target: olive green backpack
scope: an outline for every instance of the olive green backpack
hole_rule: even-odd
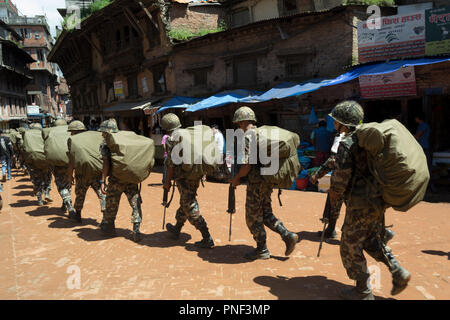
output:
[[[68,151],[68,140],[71,136],[71,133],[67,131],[68,127],[67,125],[63,126],[52,127],[45,135],[43,131],[44,147],[45,155],[48,161],[51,166],[62,166],[60,167],[68,166],[69,162]]]
[[[213,132],[211,128],[205,125],[201,125],[175,130],[171,137],[176,141],[172,150],[173,154],[172,159],[175,165],[179,165],[175,169],[175,178],[178,179],[197,180],[206,175],[211,175],[218,170],[218,165],[220,162],[219,156],[220,154],[215,141]],[[177,155],[181,158],[178,161],[173,157]]]
[[[42,136],[41,130],[37,129],[32,129],[24,132],[23,146],[25,158],[25,162],[33,168],[37,169],[44,170],[48,169],[48,163],[45,156],[44,147],[44,142]]]
[[[278,153],[279,165],[277,172],[272,175],[267,175],[261,174],[264,180],[275,188],[286,189],[290,188],[301,169],[301,165],[298,159],[297,150],[300,144],[300,139],[298,134],[289,131],[275,126],[261,126],[254,129],[257,137],[258,145],[258,158],[260,154],[260,148],[266,148],[265,151],[268,157],[274,156]],[[265,168],[270,167],[270,164],[263,164],[260,168]],[[260,158],[258,162],[262,162]]]
[[[102,173],[103,163],[102,157],[100,153],[100,146],[103,141],[103,138],[101,132],[93,131],[86,131],[70,137],[67,142],[68,146],[68,154],[69,160],[73,163],[77,176],[87,180],[99,177]]]
[[[117,133],[108,133],[105,140],[108,147],[110,149],[111,155],[112,175],[122,182],[137,184],[145,180],[150,174],[155,162],[155,147],[154,142],[152,139],[139,135],[132,131],[120,131]]]
[[[405,212],[423,199],[425,194],[430,177],[427,164],[427,160],[422,148],[415,138],[399,121],[393,119],[391,120],[386,120],[381,123],[371,123],[363,124],[357,127],[356,131],[359,146],[365,149],[368,154],[368,162],[370,171],[382,186],[382,195],[385,202],[396,210]]]

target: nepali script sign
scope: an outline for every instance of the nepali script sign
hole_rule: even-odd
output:
[[[436,9],[430,9],[425,11],[426,23],[426,55],[432,55],[445,54],[450,53],[450,7],[443,7]]]
[[[360,89],[362,98],[369,99],[369,98],[390,97],[407,96],[416,95],[416,82],[414,68],[413,66],[409,66],[390,73],[375,75],[363,75],[359,77]]]
[[[362,21],[358,23],[358,45],[359,63],[363,63],[373,61],[378,61],[396,58],[406,57],[425,56],[425,14],[423,10],[422,12],[412,13],[385,17],[381,17],[378,29],[374,26],[368,25],[367,21]]]

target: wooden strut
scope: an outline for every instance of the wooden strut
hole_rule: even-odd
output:
[[[101,55],[103,55],[101,51],[86,34],[83,35],[83,36],[86,40],[93,48],[97,50],[97,52]]]
[[[125,7],[124,9],[124,13],[126,17],[129,21],[131,25],[133,25],[135,29],[137,28],[140,33],[144,36],[147,37],[147,35],[145,31],[141,26],[133,14],[129,9],[130,8]]]
[[[134,2],[137,2],[145,13],[146,13],[147,16],[152,23],[155,28],[155,29],[159,31],[159,29],[158,25],[154,20],[147,8],[145,7],[141,1],[134,0],[136,1]]]

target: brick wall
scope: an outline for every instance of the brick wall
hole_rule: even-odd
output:
[[[202,5],[204,6],[193,6],[189,7],[185,4],[172,3],[170,10],[170,23],[172,28],[183,28],[195,32],[204,29],[217,29],[221,20],[224,20],[225,16],[225,9],[220,6]]]

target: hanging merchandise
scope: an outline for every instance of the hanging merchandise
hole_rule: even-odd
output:
[[[316,124],[318,123],[318,119],[314,111],[314,108],[312,108],[311,112],[309,117],[308,124]]]

